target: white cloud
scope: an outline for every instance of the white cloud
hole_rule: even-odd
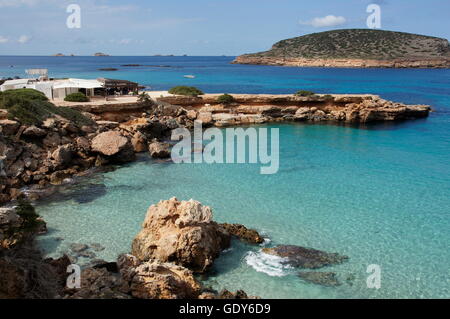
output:
[[[24,44],[31,40],[31,37],[26,35],[23,35],[19,37],[18,42],[22,44]]]
[[[8,38],[1,36],[0,37],[0,44],[5,43],[6,43],[10,40]]]
[[[317,28],[326,27],[331,27],[345,24],[347,19],[342,16],[326,15],[328,16],[322,17],[317,17],[307,22],[300,22],[300,24],[313,26],[313,27]]]

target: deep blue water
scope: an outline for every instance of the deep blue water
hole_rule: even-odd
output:
[[[351,258],[348,263],[325,270],[337,272],[344,285],[332,288],[305,283],[298,278],[295,270],[285,268],[260,252],[260,248],[237,243],[216,262],[214,274],[205,282],[216,288],[243,289],[252,294],[277,298],[450,298],[450,74],[450,70],[342,69],[301,68],[231,65],[228,57],[0,57],[0,76],[22,76],[25,68],[48,67],[51,76],[93,78],[102,77],[121,78],[140,82],[154,90],[166,89],[179,84],[194,85],[209,93],[291,93],[303,88],[320,93],[372,93],[396,101],[415,104],[431,104],[435,111],[427,119],[397,123],[379,124],[362,127],[328,125],[286,124],[264,126],[280,128],[280,170],[278,174],[267,176],[259,175],[259,165],[201,165],[156,163],[146,158],[112,172],[100,175],[88,182],[106,186],[81,188],[76,197],[41,205],[38,209],[49,224],[50,232],[39,240],[49,254],[61,254],[73,242],[101,242],[106,248],[99,257],[113,260],[118,253],[128,251],[133,237],[138,232],[148,206],[176,195],[180,200],[193,198],[213,207],[216,220],[241,223],[257,229],[270,239],[270,244],[295,244],[346,254]],[[371,264],[379,264],[382,270],[381,290],[368,289],[366,285],[366,267]],[[127,63],[171,66],[131,68],[119,67]],[[96,72],[100,67],[118,67],[118,72]],[[184,79],[184,74],[194,74],[196,79]],[[345,279],[350,275],[355,278],[350,286]]]

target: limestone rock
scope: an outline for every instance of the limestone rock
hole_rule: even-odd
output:
[[[20,123],[16,121],[10,120],[4,119],[6,120],[0,120],[0,124],[1,132],[5,135],[15,135],[20,126]]]
[[[69,165],[72,161],[73,157],[73,153],[72,146],[68,144],[66,145],[60,146],[52,153],[52,157],[56,166],[63,167],[65,167]]]
[[[230,242],[230,236],[221,229],[216,223],[212,221],[212,210],[207,206],[203,206],[200,202],[192,200],[188,201],[179,201],[175,198],[154,204],[149,208],[141,231],[134,240],[132,246],[132,254],[137,257],[142,261],[153,259],[163,262],[172,262],[183,266],[198,272],[202,272],[208,269],[219,255],[221,251],[229,246]]]
[[[136,298],[145,299],[193,299],[198,297],[201,291],[201,286],[194,277],[191,271],[183,267],[170,263],[150,262],[146,262],[134,269],[134,275],[131,280],[130,287],[131,295]]]
[[[22,135],[28,137],[34,137],[39,138],[44,136],[48,133],[43,129],[39,128],[35,126],[29,126],[31,127],[27,127],[23,132]]]
[[[260,236],[256,230],[246,228],[245,226],[238,224],[229,224],[223,223],[225,224],[219,224],[219,225],[232,235],[246,242],[253,244],[260,244],[264,242],[264,240],[262,236]]]
[[[147,150],[147,140],[145,136],[145,135],[138,131],[139,132],[136,132],[131,140],[132,146],[133,144],[134,151],[139,153],[144,152]]]
[[[123,135],[116,131],[107,131],[96,136],[92,141],[92,150],[108,157],[112,157],[116,160],[120,162],[125,162],[130,161],[134,159],[134,150],[132,145],[130,141]]]
[[[170,145],[167,143],[163,143],[155,141],[150,144],[149,145],[149,149],[150,155],[154,158],[160,158],[160,159],[164,158],[168,158],[171,156]]]

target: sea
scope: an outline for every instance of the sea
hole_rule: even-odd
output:
[[[450,298],[450,69],[344,69],[235,65],[230,63],[235,57],[58,57],[0,56],[0,77],[26,77],[25,68],[48,68],[50,77],[100,78],[124,79],[138,82],[149,90],[166,90],[176,85],[195,86],[208,93],[255,93],[288,94],[302,89],[322,93],[371,93],[396,102],[432,105],[433,111],[428,118],[402,122],[353,126],[303,123],[265,124],[258,128],[278,128],[280,137],[280,169],[276,175],[260,175],[260,164],[177,164],[152,160],[144,153],[137,161],[106,172],[99,172],[64,187],[56,194],[37,204],[37,211],[47,221],[49,232],[38,239],[39,246],[48,256],[57,257],[69,252],[71,243],[100,244],[105,249],[96,253],[96,258],[112,261],[121,253],[130,252],[131,241],[139,231],[149,205],[175,196],[181,200],[195,199],[211,207],[216,221],[243,224],[260,232],[266,239],[264,244],[253,246],[234,240],[231,248],[223,252],[207,275],[198,278],[203,284],[214,289],[245,290],[248,294],[269,298]],[[287,244],[302,246],[349,256],[349,261],[315,271],[334,272],[341,284],[332,288],[304,281],[297,274],[303,270],[290,267],[281,259],[263,253],[261,248]],[[118,68],[117,72],[99,71],[100,68]],[[88,259],[80,258],[78,262],[89,263]],[[141,64],[135,68],[125,64]]]

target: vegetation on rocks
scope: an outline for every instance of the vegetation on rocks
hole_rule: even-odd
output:
[[[392,59],[433,58],[446,57],[450,57],[450,47],[447,39],[407,33],[380,30],[360,29],[343,29],[310,34],[294,38],[283,40],[275,44],[270,51],[253,54],[248,56],[263,57],[292,58],[308,58],[337,59],[341,58],[354,59],[375,59],[379,60]]]
[[[224,95],[220,95],[217,99],[217,102],[221,104],[230,104],[234,102],[235,100],[233,96],[228,94],[222,94]]]
[[[305,90],[300,90],[296,92],[295,95],[305,97],[309,97],[315,95],[315,93],[311,91]]]
[[[8,109],[8,119],[17,121],[23,124],[32,125],[37,125],[42,123],[46,119],[55,115],[58,115],[73,122],[79,126],[88,125],[92,123],[90,119],[82,115],[80,112],[70,108],[64,107],[57,107],[47,100],[49,99],[41,92],[31,89],[20,89],[16,90],[9,90],[4,92],[0,92],[0,109]]]
[[[171,88],[169,91],[170,94],[178,95],[193,96],[203,95],[204,94],[202,91],[195,87],[185,86],[178,86]]]
[[[78,93],[74,93],[67,95],[64,99],[65,101],[72,102],[88,102],[89,100],[89,98],[84,94],[80,92],[76,92]]]

